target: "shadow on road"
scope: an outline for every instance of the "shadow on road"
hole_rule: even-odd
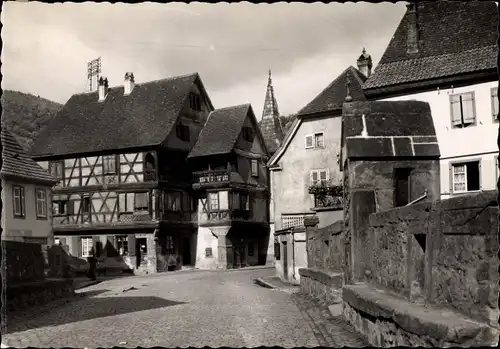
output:
[[[13,333],[38,328],[50,326],[54,326],[106,317],[147,310],[169,307],[186,303],[182,302],[173,301],[153,296],[134,296],[132,291],[125,293],[128,296],[98,297],[101,294],[110,290],[95,290],[79,293],[69,302],[34,315],[15,318],[7,322],[7,328],[4,334]]]

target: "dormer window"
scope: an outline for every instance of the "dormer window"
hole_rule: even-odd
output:
[[[178,124],[176,127],[176,133],[177,137],[183,141],[189,142],[190,140],[190,133],[189,126]]]
[[[189,97],[190,108],[195,111],[201,111],[201,99],[199,95],[195,93],[191,93],[190,92]]]
[[[243,139],[249,142],[252,142],[253,140],[253,129],[250,127],[243,127],[242,130]]]

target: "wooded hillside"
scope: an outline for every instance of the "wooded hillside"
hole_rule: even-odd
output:
[[[34,139],[38,133],[60,109],[63,105],[37,96],[16,91],[4,90],[1,97],[2,107],[2,126],[5,127],[13,133],[19,141],[20,145],[28,151],[30,149]]]

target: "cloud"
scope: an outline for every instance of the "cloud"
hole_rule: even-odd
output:
[[[101,56],[103,72],[109,79],[111,85],[121,85],[125,71],[133,71],[138,82],[195,72],[199,72],[216,105],[222,107],[251,99],[257,114],[261,113],[267,79],[267,70],[272,67],[277,97],[282,113],[289,113],[301,108],[349,65],[353,65],[364,45],[375,61],[379,59],[405,10],[404,4],[334,3],[277,3],[273,4],[229,3],[210,4],[204,3],[139,4],[77,3],[46,4],[34,2],[25,3],[7,2],[2,12],[4,49],[2,53],[4,80],[1,86],[41,95],[63,103],[71,94],[85,90],[86,62]]]

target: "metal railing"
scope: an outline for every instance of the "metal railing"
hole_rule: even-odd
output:
[[[292,214],[283,214],[281,215],[282,225],[282,229],[285,229],[293,227],[300,227],[304,226],[304,218],[309,216],[313,216],[316,214],[314,213],[296,213]]]

